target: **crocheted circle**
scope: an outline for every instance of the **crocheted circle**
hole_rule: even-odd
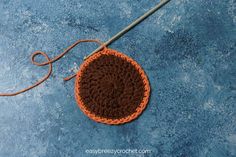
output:
[[[147,105],[150,93],[150,88],[148,79],[146,75],[142,69],[139,64],[129,57],[117,51],[112,49],[104,48],[104,49],[96,53],[87,59],[81,66],[76,76],[75,85],[75,97],[78,105],[85,114],[90,118],[98,122],[109,124],[120,124],[128,122],[136,118],[140,115]]]

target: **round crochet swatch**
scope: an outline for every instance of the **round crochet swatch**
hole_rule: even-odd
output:
[[[78,104],[82,111],[90,118],[98,122],[109,124],[120,124],[128,122],[136,118],[140,115],[147,105],[150,93],[150,87],[148,79],[146,75],[142,69],[139,64],[129,57],[117,51],[112,49],[104,48],[104,49],[96,53],[87,59],[81,66],[76,76],[75,85],[75,97]]]

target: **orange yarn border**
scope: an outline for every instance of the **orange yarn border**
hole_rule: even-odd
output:
[[[146,107],[149,100],[150,94],[150,85],[147,77],[144,71],[138,63],[129,57],[124,54],[112,49],[106,48],[104,48],[104,49],[98,52],[91,56],[87,59],[81,64],[80,69],[76,75],[75,84],[75,88],[74,90],[75,94],[75,98],[77,103],[79,107],[83,112],[86,115],[91,119],[97,122],[113,125],[116,125],[126,123],[131,121],[137,118],[142,112]],[[144,97],[142,101],[134,113],[126,117],[118,119],[110,119],[98,116],[88,110],[87,109],[82,100],[80,96],[80,92],[79,91],[80,87],[79,83],[81,78],[81,75],[83,75],[83,72],[88,65],[93,61],[102,55],[105,55],[114,55],[123,59],[124,59],[134,65],[141,75],[142,79],[144,83]]]

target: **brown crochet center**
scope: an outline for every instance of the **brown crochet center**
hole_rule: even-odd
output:
[[[111,54],[107,55],[102,55],[88,65],[84,70],[81,76],[79,84],[80,88],[79,90],[81,99],[84,103],[86,109],[97,116],[110,119],[118,119],[126,117],[130,115],[135,112],[137,108],[143,100],[145,90],[143,81],[138,70],[131,63],[120,57]]]

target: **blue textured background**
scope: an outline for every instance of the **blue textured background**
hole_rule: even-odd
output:
[[[73,86],[73,81],[63,83],[62,78],[72,73],[82,63],[82,58],[96,47],[94,44],[81,44],[63,59],[54,64],[53,76],[45,83],[31,91],[15,97],[0,97],[0,157],[66,157],[91,156],[91,154],[85,154],[85,149],[107,148],[124,149],[131,148],[149,149],[153,152],[145,156],[182,157],[236,157],[236,151],[236,4],[236,0],[172,0],[170,3],[114,43],[110,47],[118,50],[134,58],[144,69],[149,77],[152,89],[152,95],[148,106],[144,113],[136,121],[120,126],[111,126],[97,123],[88,119],[79,109],[74,99]],[[46,73],[47,67],[39,68],[32,65],[29,61],[30,54],[37,49],[47,52],[52,57],[62,52],[62,50],[78,39],[95,38],[105,41],[133,20],[155,5],[158,1],[148,0],[93,0],[87,1],[77,0],[0,0],[0,92],[7,91],[15,91],[29,85]]]

